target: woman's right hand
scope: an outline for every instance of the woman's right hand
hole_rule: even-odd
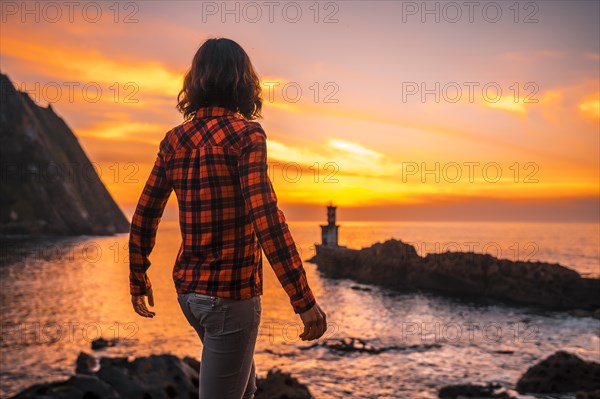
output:
[[[327,329],[326,315],[319,305],[315,303],[313,307],[306,311],[300,314],[301,319],[304,325],[304,330],[299,336],[303,341],[308,341],[320,338],[324,334]]]
[[[131,298],[133,306],[135,312],[144,317],[151,318],[155,316],[155,312],[150,311],[147,307],[145,302],[145,298],[147,295],[149,305],[153,307],[154,305],[154,300],[153,295],[152,288],[149,288],[146,294],[138,295],[132,295]]]

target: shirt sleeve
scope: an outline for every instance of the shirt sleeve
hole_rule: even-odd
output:
[[[151,263],[148,258],[154,246],[157,228],[167,202],[172,191],[172,184],[167,180],[164,155],[167,144],[167,136],[161,143],[152,171],[148,178],[138,203],[132,220],[129,239],[130,291],[131,295],[143,295],[151,288],[151,284],[146,273]]]
[[[301,313],[311,308],[316,302],[308,283],[304,269],[294,241],[287,225],[284,214],[277,206],[277,199],[267,172],[268,168],[267,163],[266,135],[261,127],[250,132],[248,144],[242,149],[238,163],[241,187],[247,211],[251,217],[255,231],[261,246],[271,265],[280,283],[288,295],[295,313]]]

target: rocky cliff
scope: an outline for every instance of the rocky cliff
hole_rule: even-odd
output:
[[[0,105],[0,146],[1,150],[0,235],[105,235],[129,231],[129,222],[104,186],[74,134],[64,121],[54,111],[51,106],[44,108],[35,104],[27,93],[17,91],[7,76],[0,73],[1,100]]]
[[[467,252],[450,252],[429,254],[424,257],[419,256],[413,246],[398,240],[392,239],[360,250],[338,247],[317,245],[314,261],[321,272],[328,276],[348,278],[364,283],[380,285],[405,291],[422,290],[446,295],[479,298],[492,298],[522,304],[534,305],[549,309],[562,310],[573,310],[578,309],[593,311],[600,308],[600,279],[584,278],[575,271],[560,265],[541,262],[527,262],[498,259],[490,255]]]

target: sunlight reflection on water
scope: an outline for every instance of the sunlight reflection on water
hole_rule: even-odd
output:
[[[360,285],[348,280],[334,280],[321,277],[314,264],[305,263],[308,279],[319,302],[327,313],[330,326],[327,336],[332,338],[359,337],[378,347],[438,343],[441,347],[418,350],[394,350],[376,355],[361,353],[335,353],[323,347],[303,349],[311,344],[297,340],[301,320],[292,311],[289,301],[265,259],[263,267],[264,277],[263,313],[255,358],[260,376],[274,365],[291,372],[308,385],[317,398],[434,398],[438,389],[446,384],[495,381],[511,387],[529,366],[559,349],[568,350],[590,360],[599,360],[599,321],[531,309],[479,304],[418,293],[402,294],[374,287],[370,291],[353,289]],[[127,234],[111,237],[84,237],[21,242],[12,246],[9,254],[3,254],[3,264],[0,269],[2,285],[2,346],[1,394],[5,397],[35,382],[60,379],[73,372],[75,359],[81,350],[91,352],[90,341],[99,336],[120,338],[119,344],[98,353],[114,356],[138,356],[167,352],[182,356],[200,356],[201,347],[198,339],[181,314],[170,273],[179,245],[180,236],[176,222],[166,221],[161,224],[149,274],[154,286],[157,316],[152,320],[139,318],[131,309],[128,289]],[[342,223],[340,244],[358,248],[392,237],[416,244],[421,254],[451,245],[475,248],[501,249],[504,258],[558,262],[586,274],[599,276],[598,255],[598,226],[591,224],[514,224],[421,223],[350,223]],[[313,243],[319,239],[318,222],[290,222],[290,228],[306,260],[314,254]],[[514,354],[498,354],[499,348]]]

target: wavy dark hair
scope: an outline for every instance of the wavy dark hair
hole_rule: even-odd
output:
[[[249,120],[253,120],[261,117],[262,103],[260,82],[247,54],[239,44],[232,40],[224,38],[212,38],[205,41],[196,52],[190,69],[185,76],[182,90],[179,92],[177,108],[183,115],[185,120],[191,118],[199,108],[210,106],[220,106],[239,113]]]

